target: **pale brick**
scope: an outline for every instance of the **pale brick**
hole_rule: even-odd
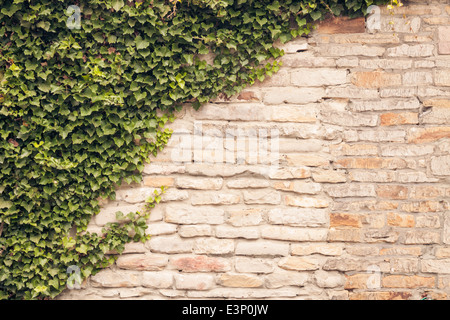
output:
[[[440,70],[435,70],[435,75],[434,73],[435,80],[435,84],[438,86],[450,86],[450,69],[443,69],[445,70],[438,69]]]
[[[220,224],[224,223],[225,219],[225,212],[223,209],[208,207],[203,207],[189,208],[185,206],[167,206],[166,208],[165,221],[167,222],[179,224]]]
[[[364,182],[392,182],[396,180],[396,173],[391,171],[370,171],[352,170],[349,174],[349,178],[351,181]]]
[[[273,259],[254,258],[240,257],[236,257],[235,262],[235,268],[237,272],[250,273],[257,273],[270,274],[274,271],[275,267],[275,263],[274,263]]]
[[[312,173],[313,180],[316,182],[327,183],[343,183],[347,181],[346,175],[345,171],[341,170],[317,170]]]
[[[192,240],[183,239],[176,235],[171,235],[169,236],[162,236],[152,237],[149,241],[149,247],[152,252],[165,253],[188,253],[192,252],[193,244]]]
[[[290,206],[308,208],[325,208],[329,206],[329,201],[325,199],[309,197],[299,196],[293,196],[287,195],[285,196],[284,197],[284,201],[286,205]]]
[[[426,128],[413,128],[409,130],[408,135],[408,143],[426,143],[433,142],[439,140],[443,138],[450,138],[450,127],[428,127]]]
[[[366,184],[368,185],[360,184],[357,185],[353,184],[349,184],[345,185],[341,185],[337,186],[331,185],[324,186],[324,190],[329,196],[338,198],[347,197],[372,197],[376,196],[375,187],[374,185]]]
[[[308,271],[315,270],[319,269],[319,260],[315,258],[309,257],[298,257],[288,256],[290,257],[285,257],[281,259],[278,263],[278,266],[283,269],[289,270],[302,271]]]
[[[345,280],[344,276],[336,272],[328,272],[320,270],[315,272],[314,277],[315,280],[317,285],[318,286],[322,288],[335,288],[343,286],[345,282]]]
[[[241,274],[233,273],[225,273],[220,276],[218,282],[221,285],[225,287],[246,288],[257,288],[263,286],[263,280],[259,277],[252,275]]]
[[[125,254],[120,256],[119,256],[116,262],[117,267],[121,269],[135,270],[144,271],[156,271],[163,270],[168,263],[168,258],[166,255],[152,254]]]
[[[185,168],[184,166],[172,165],[163,165],[152,163],[148,164],[145,164],[143,173],[148,174],[169,175],[171,174],[180,173],[182,174],[185,173]]]
[[[151,288],[164,289],[171,288],[173,284],[173,274],[169,272],[144,272],[142,275],[142,286],[147,288]]]
[[[299,291],[293,288],[279,289],[272,289],[238,288],[217,288],[207,291],[188,291],[187,296],[190,298],[197,298],[210,299],[214,298],[227,299],[258,299],[279,298],[283,298],[296,297],[299,293]]]
[[[438,157],[432,157],[431,162],[431,170],[433,174],[437,175],[450,176],[450,156],[442,156]]]
[[[279,224],[295,226],[310,227],[316,227],[323,226],[327,224],[328,219],[326,211],[318,209],[309,209],[291,208],[283,209],[279,208],[275,208],[270,210],[268,214],[268,219],[271,224]]]
[[[241,197],[239,194],[222,192],[218,191],[213,192],[212,190],[208,192],[204,192],[192,194],[191,199],[191,204],[196,206],[199,205],[225,205],[236,204],[241,201]]]
[[[379,288],[381,287],[380,282],[382,277],[378,274],[362,273],[364,274],[355,274],[350,276],[346,276],[344,288],[348,290],[357,289],[366,289],[371,288],[369,289]]]
[[[177,226],[178,225],[161,222],[156,222],[158,223],[153,223],[149,224],[146,233],[152,235],[152,236],[161,235],[166,235],[175,233],[177,230]]]
[[[210,237],[211,238],[200,238],[194,241],[193,249],[194,253],[199,254],[209,254],[220,255],[229,254],[234,252],[234,241],[225,239],[218,239]]]
[[[213,231],[211,225],[184,225],[180,226],[178,231],[178,235],[185,238],[195,237],[202,236],[212,236]]]
[[[253,227],[242,227],[238,228],[230,226],[225,225],[221,225],[216,227],[215,234],[217,238],[238,238],[251,239],[255,239],[259,238],[259,232],[257,228]]]
[[[392,126],[410,124],[418,124],[419,120],[418,113],[385,113],[380,116],[380,122],[381,126]]]
[[[366,34],[335,34],[334,39],[335,43],[344,44],[348,43],[355,44],[392,44],[399,43],[400,40],[397,34],[389,33],[390,34],[383,33],[385,34]]]
[[[425,259],[421,261],[421,271],[425,273],[450,274],[450,259],[443,259],[437,260]]]
[[[327,229],[314,229],[302,228],[283,226],[265,226],[261,228],[261,237],[267,239],[279,240],[292,241],[325,241],[327,236]]]
[[[231,265],[229,260],[224,258],[201,256],[176,256],[171,258],[169,265],[169,268],[179,270],[183,272],[225,272],[231,270]]]
[[[410,197],[413,199],[430,199],[437,198],[444,195],[444,191],[441,187],[430,185],[417,185],[412,191]]]
[[[349,295],[349,299],[352,300],[408,300],[411,298],[412,294],[411,292],[401,291],[372,291],[368,292],[354,292]]]
[[[382,71],[372,71],[370,72],[356,72],[352,74],[352,78],[351,80],[353,84],[359,87],[367,88],[369,89],[386,87],[393,86],[400,86],[402,82],[402,79],[400,74],[387,73]]]
[[[419,213],[428,212],[435,212],[439,211],[440,206],[439,202],[433,201],[417,201],[419,202],[414,202],[406,203],[402,204],[401,209],[402,211]]]
[[[343,248],[341,245],[329,244],[322,244],[319,243],[315,244],[291,244],[291,255],[310,255],[315,253],[327,256],[340,256],[343,252]]]
[[[385,99],[377,101],[352,101],[350,106],[352,110],[357,111],[389,111],[393,110],[418,109],[420,108],[420,101],[416,98],[411,98],[406,100],[404,99]]]
[[[281,242],[264,240],[256,240],[258,241],[245,242],[241,242],[243,241],[237,243],[236,248],[235,254],[238,255],[263,256],[284,256],[288,255],[289,251],[289,244]]]
[[[347,246],[346,249],[345,249],[348,254],[358,256],[373,256],[378,255],[380,250],[376,247],[362,246],[364,247],[358,246]]]
[[[285,191],[290,191],[301,194],[318,194],[321,190],[321,184],[317,183],[301,181],[283,181],[279,182],[274,182],[272,185],[274,189]]]
[[[300,166],[313,167],[319,167],[328,166],[330,161],[326,158],[322,156],[309,154],[288,154],[283,156],[285,161],[286,161],[289,166],[295,166],[302,167]]]
[[[263,213],[261,209],[238,209],[234,210],[229,210],[228,213],[229,217],[227,221],[232,225],[236,227],[249,226],[253,226],[261,224],[263,220],[262,215]]]
[[[356,140],[348,139],[346,135],[352,132],[348,131],[345,133],[344,140],[351,141],[360,141],[383,142],[404,142],[405,140],[406,132],[401,130],[385,130],[381,131],[377,130],[362,130],[360,131],[356,131]]]
[[[416,230],[412,231],[408,231],[404,236],[403,243],[406,244],[431,244],[440,243],[441,235],[440,237],[440,232],[432,231],[419,230]]]
[[[419,71],[410,71],[412,72],[407,72],[403,74],[403,85],[424,85],[431,84],[433,81],[433,76],[431,72]]]
[[[147,176],[145,176],[143,180],[144,185],[149,187],[153,187],[157,188],[162,186],[169,187],[174,185],[174,178],[170,177]]]
[[[445,258],[450,258],[450,247],[441,247],[436,249],[435,254],[436,258],[440,259]]]
[[[270,289],[280,288],[286,286],[304,286],[308,280],[309,277],[307,273],[303,273],[294,271],[278,270],[269,275],[265,277],[265,286]]]
[[[270,183],[266,180],[262,179],[242,178],[238,178],[238,179],[229,180],[226,184],[228,188],[237,189],[258,188],[262,188],[269,187]]]
[[[311,172],[309,168],[294,168],[290,167],[288,168],[282,168],[274,170],[272,170],[268,173],[268,177],[271,179],[278,179],[282,180],[299,179],[308,178],[311,176]]]
[[[329,231],[327,239],[330,242],[359,242],[361,241],[362,231],[359,229],[353,229],[355,228],[347,229],[342,229],[330,228]]]
[[[434,153],[434,146],[430,145],[423,146],[411,145],[386,145],[381,147],[381,155],[389,157],[411,157],[428,155]]]
[[[364,262],[363,260],[359,260],[346,258],[329,258],[325,263],[322,268],[323,270],[328,271],[345,271],[343,272],[352,271],[361,271],[365,270],[367,265],[368,265],[368,262]]]
[[[304,123],[315,123],[317,120],[317,115],[318,111],[315,104],[309,104],[301,107],[297,106],[285,105],[281,105],[271,106],[266,113],[266,119],[270,121],[281,122]]]
[[[260,190],[244,190],[243,193],[244,199],[244,203],[249,204],[279,204],[281,201],[281,195],[277,192],[270,189],[262,189]]]
[[[307,87],[318,87],[330,85],[336,85],[343,84],[347,82],[347,71],[340,69],[325,69],[316,68],[312,69],[308,68],[300,68],[291,73],[291,81],[294,86]]]
[[[417,88],[406,88],[402,87],[400,88],[389,88],[381,89],[380,94],[382,98],[407,98],[416,95],[417,90],[415,89]]]
[[[334,45],[327,47],[323,47],[322,51],[324,55],[335,56],[341,57],[344,56],[361,56],[374,57],[381,56],[385,53],[386,49],[381,47],[368,46],[364,45],[360,46],[348,46]]]
[[[340,143],[342,144],[335,145],[331,145],[329,146],[331,154],[338,156],[359,156],[378,155],[378,146],[373,144],[352,144]]]
[[[321,121],[325,123],[329,123],[342,126],[357,127],[363,126],[368,127],[372,127],[377,126],[378,120],[378,115],[359,114],[355,114],[348,112],[323,111],[322,110],[321,114]]]
[[[362,68],[371,69],[410,69],[412,66],[412,61],[410,60],[392,59],[361,59],[360,61],[360,65]]]
[[[440,228],[441,226],[440,221],[440,217],[437,215],[426,215],[421,216],[417,216],[416,219],[416,227],[419,228]]]
[[[185,290],[207,290],[212,289],[215,285],[214,277],[212,275],[200,274],[191,274],[187,275],[183,274],[177,274],[174,276],[175,280],[175,285],[176,289]]]
[[[450,35],[449,37],[450,31],[450,27],[446,26],[443,26],[438,28],[438,32],[439,40],[438,48],[439,54],[446,55],[450,54]],[[447,10],[448,12],[448,7]]]
[[[407,19],[403,17],[398,18],[387,15],[381,17],[381,32],[388,32],[396,34],[399,33],[409,33],[416,34],[419,32],[421,25],[421,20],[419,17],[415,17]]]
[[[90,280],[93,287],[114,288],[127,288],[137,287],[141,285],[142,273],[138,272],[130,271],[123,271],[119,272],[108,269],[106,269],[91,277]]]
[[[398,240],[399,236],[399,233],[389,228],[385,229],[373,229],[365,230],[364,233],[364,242],[371,243],[385,242],[390,243],[394,243]]]
[[[444,229],[443,232],[443,242],[447,244],[450,244],[450,216],[447,212],[445,215]]]
[[[278,104],[288,103],[297,104],[305,104],[319,101],[325,94],[324,88],[269,88],[265,90],[264,103],[271,105]],[[252,108],[253,112],[254,112],[255,108]]]
[[[408,198],[408,195],[409,191],[408,187],[399,185],[378,185],[376,191],[377,195],[381,198],[387,199],[398,200],[403,200]]]
[[[175,181],[175,185],[177,188],[184,189],[210,190],[220,190],[223,184],[223,178],[210,178],[188,177],[178,177]]]
[[[413,215],[404,214],[392,213],[388,213],[387,216],[387,223],[389,226],[393,226],[407,228],[411,228],[415,226],[415,220]]]
[[[326,88],[326,93],[325,97],[330,98],[340,98],[361,99],[379,99],[379,93],[378,89],[369,89],[351,86],[334,86]]]
[[[387,49],[386,53],[388,57],[425,57],[432,56],[435,48],[434,45],[428,44],[424,44],[412,45],[402,44],[402,45],[395,47]]]
[[[380,255],[390,255],[394,256],[401,255],[406,255],[419,256],[423,253],[420,247],[391,247],[389,248],[384,248],[380,250]]]

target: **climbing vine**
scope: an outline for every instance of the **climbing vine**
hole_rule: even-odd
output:
[[[219,95],[232,96],[257,80],[261,80],[280,69],[276,59],[284,53],[272,45],[276,41],[286,42],[310,32],[313,22],[324,18],[327,14],[355,16],[362,15],[370,5],[389,3],[384,0],[167,0],[72,0],[3,0],[0,12],[0,290],[0,299],[53,299],[75,280],[68,270],[79,270],[76,280],[82,280],[115,262],[113,252],[120,254],[128,241],[147,241],[146,224],[150,209],[160,200],[160,193],[150,200],[146,212],[131,214],[105,227],[102,234],[86,232],[89,221],[99,212],[99,198],[115,198],[114,190],[123,183],[140,182],[145,162],[163,148],[172,133],[163,127],[183,104],[190,103],[195,109]],[[202,56],[209,53],[215,54],[213,63],[208,63]]]

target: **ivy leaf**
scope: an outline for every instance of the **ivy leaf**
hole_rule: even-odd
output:
[[[124,4],[123,0],[113,0],[111,4],[115,11],[119,11],[124,5]]]

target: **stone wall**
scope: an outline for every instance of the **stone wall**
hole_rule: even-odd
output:
[[[92,222],[90,230],[96,231],[113,219],[116,211],[129,212],[141,209],[156,188],[162,185],[170,187],[160,204],[152,211],[148,232],[152,237],[146,244],[130,244],[115,265],[88,279],[79,290],[65,290],[60,299],[192,299],[197,298],[274,299],[419,299],[425,296],[435,299],[447,299],[450,292],[450,7],[448,0],[432,1],[410,1],[392,15],[385,8],[381,8],[381,30],[366,33],[364,18],[346,22],[345,18],[324,23],[307,39],[300,39],[283,46],[287,54],[282,59],[284,65],[278,73],[227,101],[222,98],[195,111],[185,107],[172,125],[174,133],[168,147],[147,165],[142,184],[119,188],[116,201],[104,202],[102,211]]]

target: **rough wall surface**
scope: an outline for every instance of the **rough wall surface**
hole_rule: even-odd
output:
[[[411,2],[391,14],[381,8],[381,30],[364,33],[364,20],[351,22],[351,27],[339,28],[339,22],[322,24],[311,36],[285,45],[284,64],[279,73],[227,101],[219,99],[196,112],[188,108],[183,109],[172,126],[174,133],[168,147],[145,168],[145,177],[141,184],[121,188],[117,192],[117,201],[104,202],[102,211],[92,222],[91,231],[95,231],[114,218],[116,211],[128,212],[140,210],[156,188],[162,185],[170,187],[150,216],[148,233],[153,237],[145,244],[130,244],[114,265],[87,280],[79,290],[65,290],[60,299],[213,299],[419,299],[426,296],[436,299],[448,299],[450,292],[450,8],[448,0]]]

